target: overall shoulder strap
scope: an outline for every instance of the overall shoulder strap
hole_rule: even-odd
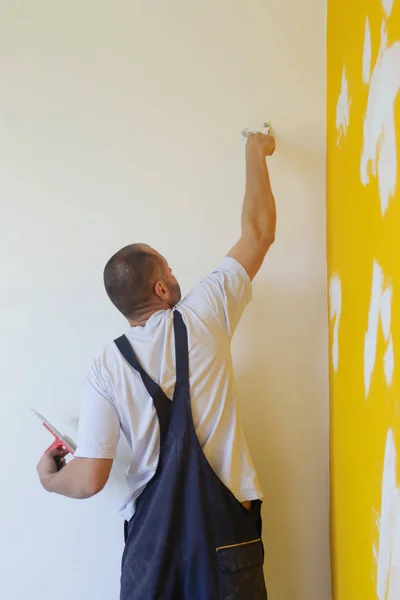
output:
[[[119,351],[132,368],[136,370],[140,375],[143,383],[147,391],[152,398],[157,413],[160,429],[161,442],[164,440],[168,427],[171,402],[164,393],[159,385],[151,379],[141,366],[138,361],[131,345],[126,335],[123,335],[114,341]]]
[[[184,323],[182,315],[179,311],[175,310],[174,313],[175,351],[176,355],[176,385],[179,386],[189,385],[189,355],[188,342],[187,329]]]

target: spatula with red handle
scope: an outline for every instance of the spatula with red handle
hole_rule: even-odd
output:
[[[47,449],[45,452],[48,452],[53,449],[61,449],[65,448],[71,455],[74,455],[76,448],[76,444],[69,437],[62,434],[42,415],[32,408],[31,407],[32,412],[39,418],[43,425],[55,438],[53,442]],[[57,467],[60,468],[60,463],[56,459]]]

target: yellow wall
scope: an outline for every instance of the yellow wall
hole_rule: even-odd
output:
[[[332,514],[332,556],[334,600],[400,600],[400,215],[400,0],[329,0],[328,19],[328,254],[330,285]]]

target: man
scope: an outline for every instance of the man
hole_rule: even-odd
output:
[[[275,238],[276,212],[266,161],[276,148],[273,137],[261,134],[249,134],[246,148],[246,189],[242,218],[242,236],[218,267],[182,301],[179,285],[167,262],[158,252],[143,244],[135,244],[122,249],[109,260],[104,271],[105,286],[110,299],[128,320],[131,328],[125,335],[111,343],[94,362],[88,376],[80,420],[76,458],[66,465],[63,449],[44,454],[38,466],[39,477],[46,490],[74,498],[88,498],[100,492],[108,481],[121,429],[133,450],[127,478],[131,494],[121,511],[125,521],[125,547],[122,564],[121,600],[266,600],[260,510],[262,494],[239,420],[230,346],[232,337],[245,308],[251,298],[251,284]],[[55,457],[62,466],[57,471]]]

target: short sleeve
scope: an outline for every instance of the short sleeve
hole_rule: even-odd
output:
[[[252,283],[247,273],[240,263],[230,257],[226,257],[217,268],[212,271],[208,277],[204,278],[184,300],[183,304],[196,312],[204,321],[216,319],[224,325],[230,338],[233,336],[246,307],[252,299]]]
[[[100,374],[98,365],[94,363],[91,368],[84,384],[84,388],[83,399],[79,423],[76,457],[87,458],[115,459],[116,451],[120,435],[120,421],[110,393],[103,379]]]

